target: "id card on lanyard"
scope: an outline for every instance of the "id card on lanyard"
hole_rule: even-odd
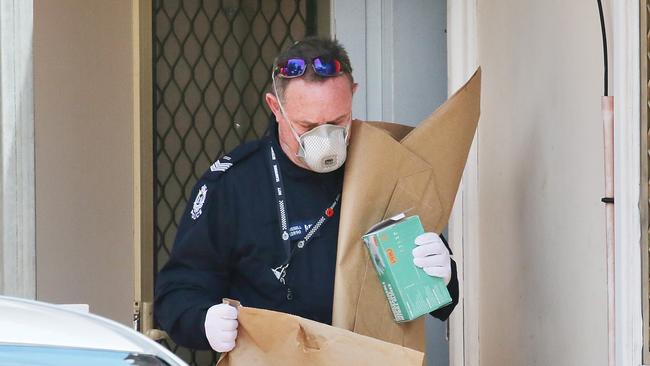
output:
[[[272,269],[275,276],[283,285],[286,285],[286,274],[292,258],[296,251],[301,250],[306,246],[318,231],[334,214],[334,210],[338,204],[340,199],[341,193],[337,194],[335,199],[324,211],[321,216],[311,227],[307,232],[302,240],[298,241],[295,248],[291,248],[291,243],[289,231],[289,223],[287,210],[286,195],[283,183],[280,166],[273,146],[269,142],[268,151],[269,163],[276,199],[277,214],[279,219],[280,235],[287,258],[282,264]]]

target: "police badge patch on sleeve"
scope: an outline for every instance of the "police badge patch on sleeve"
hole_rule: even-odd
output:
[[[205,202],[208,190],[206,185],[203,185],[200,189],[195,199],[191,213],[191,218],[194,220],[198,219],[202,213],[202,208]]]

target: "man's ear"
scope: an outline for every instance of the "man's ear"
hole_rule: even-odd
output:
[[[282,114],[280,109],[279,106],[277,98],[273,93],[266,93],[265,95],[265,99],[266,103],[271,110],[274,115],[275,115],[276,121],[278,121],[282,118]]]
[[[356,91],[358,87],[358,83],[353,83],[352,88],[352,92],[353,96]]]

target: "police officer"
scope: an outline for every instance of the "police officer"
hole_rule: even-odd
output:
[[[352,117],[352,97],[356,87],[347,53],[337,41],[320,38],[308,38],[293,45],[279,55],[272,75],[274,92],[265,94],[265,99],[273,114],[267,135],[258,141],[244,144],[215,162],[194,187],[191,200],[182,217],[170,259],[158,275],[155,300],[157,320],[177,344],[196,349],[213,349],[219,352],[230,351],[235,345],[238,325],[236,308],[219,302],[226,297],[239,300],[243,305],[289,313],[331,325],[341,195],[346,154]],[[413,262],[430,275],[444,278],[452,295],[453,303],[431,314],[445,320],[457,302],[458,288],[454,265],[445,242],[435,233],[425,233],[416,239]]]

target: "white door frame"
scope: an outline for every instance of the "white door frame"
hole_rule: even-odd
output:
[[[641,137],[640,124],[640,59],[639,2],[635,0],[613,1],[613,40],[608,48],[613,49],[613,84],[615,127],[614,135],[615,143],[615,256],[615,290],[616,314],[615,318],[616,354],[616,365],[641,365],[642,358],[643,335],[641,265],[641,223],[639,207],[640,201],[640,141]]]
[[[0,138],[1,142],[0,183],[0,294],[29,298],[34,299],[36,295],[35,224],[34,102],[33,81],[33,1],[9,0],[0,0]]]
[[[471,148],[449,222],[449,236],[458,270],[460,289],[460,301],[450,320],[450,366],[476,366],[480,364],[479,353],[479,298],[480,294],[479,277],[479,247],[478,152],[481,123],[477,131]],[[456,0],[447,2],[448,91],[450,95],[466,82],[478,66],[477,0]]]
[[[392,77],[383,77],[392,73],[392,14],[393,0],[370,1],[358,0],[331,0],[331,34],[344,44],[350,55],[352,65],[358,65],[354,70],[355,82],[361,86],[355,93],[353,101],[353,114],[355,118],[374,121],[393,120],[393,112],[392,108],[394,99],[392,81]],[[369,58],[373,62],[366,62]]]

